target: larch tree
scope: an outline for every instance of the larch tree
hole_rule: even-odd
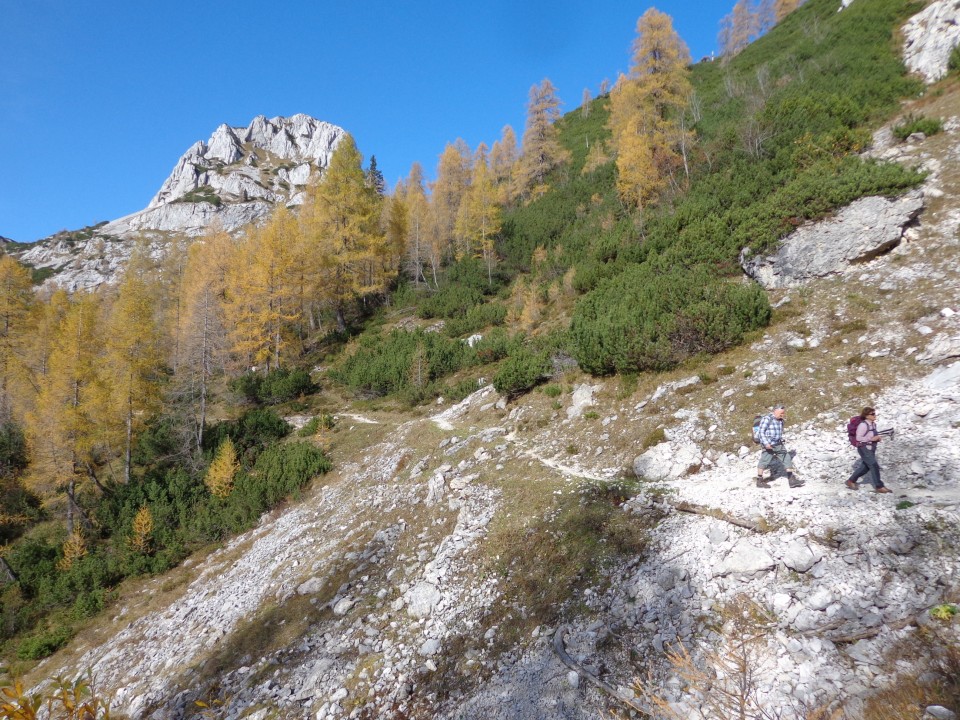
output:
[[[592,101],[592,95],[589,88],[584,88],[581,100],[581,117],[585,119],[589,117]]]
[[[473,254],[481,256],[488,270],[488,284],[492,285],[492,270],[495,260],[495,239],[501,228],[501,211],[497,201],[497,190],[486,158],[485,147],[481,145],[474,160],[471,184],[459,209],[455,230],[458,240],[458,256]]]
[[[569,160],[570,154],[559,142],[558,133],[554,123],[559,117],[561,104],[555,88],[549,79],[544,79],[540,84],[530,87],[526,124],[523,136],[521,156],[517,164],[517,174],[516,178],[519,194],[526,198],[539,196],[545,191],[547,175]]]
[[[204,478],[205,483],[212,495],[221,499],[229,496],[232,491],[235,477],[239,467],[236,451],[233,443],[229,436],[221,442]]]
[[[10,422],[13,416],[15,388],[24,378],[22,346],[24,339],[31,331],[30,325],[31,309],[34,302],[30,272],[6,254],[0,257],[0,425]]]
[[[300,217],[305,246],[305,255],[313,277],[313,290],[335,317],[338,331],[346,330],[345,312],[351,302],[385,291],[391,277],[389,266],[390,250],[379,224],[381,199],[368,183],[362,168],[362,157],[352,137],[347,135],[340,141],[322,178],[311,191]]]
[[[103,419],[108,416],[109,394],[101,373],[103,339],[99,330],[101,323],[99,298],[86,292],[74,295],[53,340],[46,371],[39,389],[34,408],[25,418],[31,461],[25,481],[40,493],[49,496],[50,492],[64,492],[66,496],[66,521],[68,534],[75,531],[75,515],[80,509],[76,501],[76,488],[87,478],[97,481],[96,468],[102,456],[104,431],[109,429]]]
[[[214,228],[190,246],[184,272],[180,305],[182,309],[178,367],[175,379],[178,398],[187,409],[192,449],[197,456],[201,451],[207,414],[210,383],[213,377],[224,370],[228,344],[223,302],[227,292],[227,279],[235,244],[232,238],[220,228]]]
[[[300,250],[299,226],[295,217],[283,206],[279,206],[263,227],[250,229],[236,248],[227,275],[226,316],[231,335],[233,353],[246,365],[261,368],[266,372],[280,367],[289,335],[288,328],[300,318],[302,308],[296,284],[296,270],[304,260]]]
[[[760,18],[758,13],[752,6],[749,0],[738,0],[730,14],[724,17],[721,22],[721,31],[718,39],[721,53],[726,62],[745,48],[753,40],[760,34]]]
[[[778,23],[795,10],[802,4],[801,0],[774,0],[774,10],[775,22]]]
[[[424,271],[428,256],[430,205],[425,191],[422,166],[415,162],[412,166],[405,185],[404,197],[407,215],[405,244],[406,252],[405,270],[412,279],[416,288],[422,283],[427,283]]]
[[[519,156],[519,149],[515,132],[509,124],[502,129],[500,140],[494,142],[490,153],[489,164],[494,183],[498,190],[499,203],[505,206],[511,204],[514,198],[514,184],[513,180]]]
[[[393,263],[388,269],[394,276],[399,274],[406,255],[406,242],[408,234],[409,214],[406,185],[400,180],[395,187],[393,193],[386,197],[383,203],[383,231],[385,235],[385,246],[387,250],[388,264]]]
[[[454,255],[455,225],[459,208],[469,186],[472,169],[472,154],[463,139],[458,139],[455,143],[447,145],[439,159],[436,179],[431,186],[431,205],[434,215],[434,222],[432,228],[435,234],[431,244],[431,251],[436,255],[435,264],[440,264]]]
[[[108,332],[105,341],[106,356],[102,371],[111,389],[111,404],[115,415],[122,419],[123,431],[124,482],[131,480],[131,460],[134,435],[146,420],[160,405],[161,380],[164,368],[162,322],[158,312],[160,292],[156,274],[139,272],[136,264],[129,264],[123,277],[107,320]]]
[[[693,134],[686,128],[685,113],[691,92],[689,73],[690,56],[686,46],[673,29],[671,17],[650,7],[638,21],[630,74],[619,78],[611,94],[609,125],[617,154],[618,192],[626,204],[641,207],[654,201],[681,167],[688,173],[687,155]]]

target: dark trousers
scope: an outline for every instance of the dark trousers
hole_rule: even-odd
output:
[[[855,467],[849,481],[855,482],[860,478],[870,473],[870,480],[876,490],[884,486],[880,477],[880,468],[876,456],[875,450],[869,447],[862,446],[857,448],[860,458]]]

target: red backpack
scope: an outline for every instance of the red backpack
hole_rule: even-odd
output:
[[[859,415],[851,417],[847,424],[847,434],[850,444],[855,447],[859,447],[860,443],[859,444],[856,438],[857,429],[863,418]]]

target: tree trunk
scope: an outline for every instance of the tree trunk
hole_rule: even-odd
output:
[[[18,577],[4,558],[0,555],[0,584],[8,582],[18,582]]]

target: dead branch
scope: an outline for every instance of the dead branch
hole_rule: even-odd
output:
[[[671,504],[677,511],[709,517],[720,520],[755,533],[761,533],[762,530],[758,524],[734,518],[719,510],[696,505],[683,501]]]
[[[566,652],[564,642],[566,634],[569,630],[568,626],[564,625],[558,628],[554,635],[552,644],[554,651],[562,663],[595,686],[616,700],[641,713],[645,716],[650,717],[650,710],[632,699],[626,698],[620,695],[615,688],[601,680],[575,660]]]

